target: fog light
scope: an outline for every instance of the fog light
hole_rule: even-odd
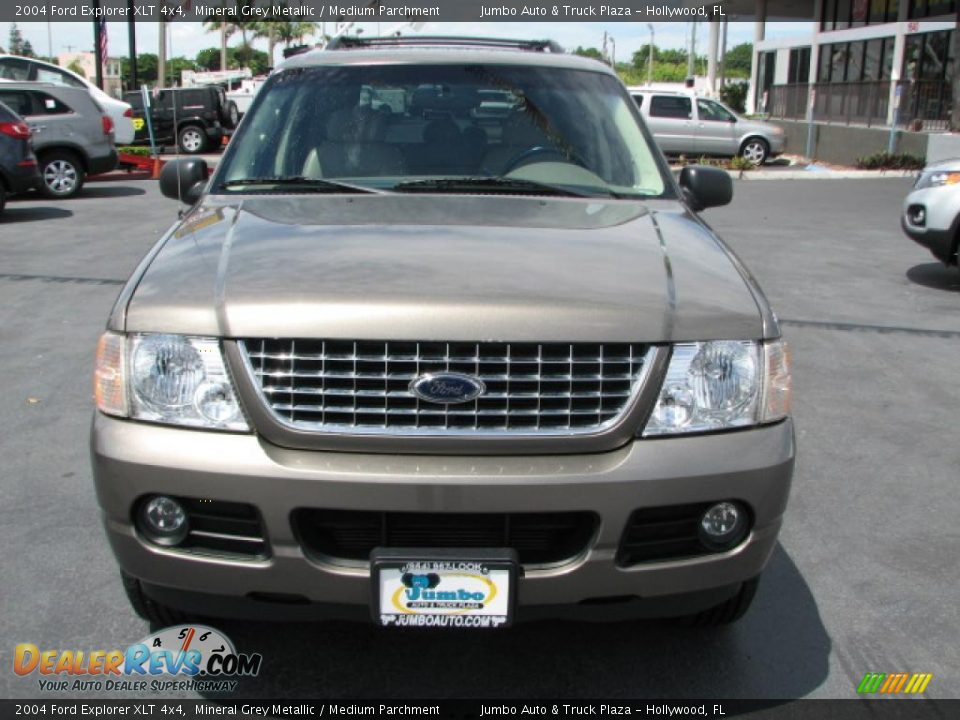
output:
[[[908,209],[908,217],[911,224],[915,226],[921,227],[925,226],[925,207],[921,205],[911,205]]]
[[[142,505],[139,515],[141,530],[150,540],[158,544],[169,546],[177,545],[185,539],[188,533],[188,525],[186,513],[180,503],[168,496],[154,496]]]
[[[709,507],[702,517],[700,523],[699,534],[701,542],[707,547],[714,550],[723,550],[731,548],[742,540],[746,534],[748,521],[745,509],[737,503],[729,502],[721,502]]]

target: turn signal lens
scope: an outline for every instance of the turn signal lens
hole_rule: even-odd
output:
[[[97,347],[94,377],[94,397],[97,408],[106,414],[124,417],[128,416],[125,375],[125,357],[124,336],[107,331],[100,338]]]
[[[780,340],[764,344],[764,363],[765,367],[764,380],[763,401],[760,422],[766,423],[778,421],[788,416],[791,412],[792,396],[791,354],[789,347],[785,341]]]

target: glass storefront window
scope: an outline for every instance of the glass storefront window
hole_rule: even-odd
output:
[[[851,0],[837,0],[837,2],[834,29],[838,30],[848,28],[850,25],[851,5]]]
[[[892,73],[894,54],[894,38],[890,37],[883,40],[883,55],[880,80],[888,80],[892,79]]]
[[[876,81],[880,79],[880,71],[883,49],[883,39],[875,39],[867,42],[866,47],[863,64],[863,74],[862,79],[866,81]]]
[[[834,29],[834,23],[836,8],[836,4],[837,0],[824,0],[821,27],[822,31],[830,31]]]
[[[845,73],[847,57],[847,50],[848,44],[835,44],[831,46],[831,73],[830,78],[831,82],[842,82],[845,78]]]
[[[919,35],[907,36],[905,46],[902,77],[903,80],[912,80],[917,78],[919,70],[923,37]]]
[[[819,60],[818,81],[821,82],[829,82],[832,59],[832,45],[822,45],[820,48]]]
[[[847,82],[856,82],[862,80],[863,67],[864,49],[865,43],[862,41],[849,43],[849,47],[848,60],[845,78]]]
[[[911,19],[949,15],[956,13],[957,9],[957,0],[911,0],[907,16]]]

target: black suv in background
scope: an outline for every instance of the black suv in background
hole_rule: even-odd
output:
[[[188,88],[173,88],[156,91],[150,95],[151,120],[155,139],[158,144],[177,143],[182,153],[195,154],[220,147],[225,128],[232,129],[238,123],[238,113],[235,105],[226,98],[224,88],[217,86]],[[149,144],[149,135],[141,92],[132,91],[124,94],[124,100],[132,106],[134,114],[135,144]]]
[[[14,194],[27,191],[36,186],[40,180],[37,159],[34,154],[30,140],[31,134],[29,127],[25,121],[0,101],[0,214],[3,210],[7,194]]]

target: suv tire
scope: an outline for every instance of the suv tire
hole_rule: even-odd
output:
[[[41,154],[39,159],[40,173],[42,181],[39,186],[40,193],[49,198],[60,199],[75,197],[83,187],[85,177],[85,172],[79,157],[73,152],[66,150],[55,150]]]
[[[770,149],[768,144],[764,139],[757,137],[751,137],[746,140],[741,147],[740,152],[740,156],[750,161],[758,167],[763,165],[769,156]]]
[[[6,198],[6,191],[4,186],[2,182],[0,182],[0,214],[2,214],[5,206]]]
[[[239,123],[239,112],[236,103],[232,101],[228,101],[224,109],[224,113],[223,122],[228,128],[232,129],[236,128]]]
[[[759,576],[743,583],[737,594],[720,604],[708,609],[692,615],[676,618],[679,624],[686,627],[715,627],[733,623],[743,617],[750,607],[759,584]]]
[[[178,135],[178,145],[182,153],[191,154],[198,154],[207,149],[208,141],[205,131],[202,127],[195,125],[186,125],[179,130]]]
[[[121,577],[124,589],[131,606],[138,616],[146,620],[153,626],[170,626],[189,622],[189,616],[181,611],[168,607],[157,602],[146,595],[139,580],[121,571]]]

